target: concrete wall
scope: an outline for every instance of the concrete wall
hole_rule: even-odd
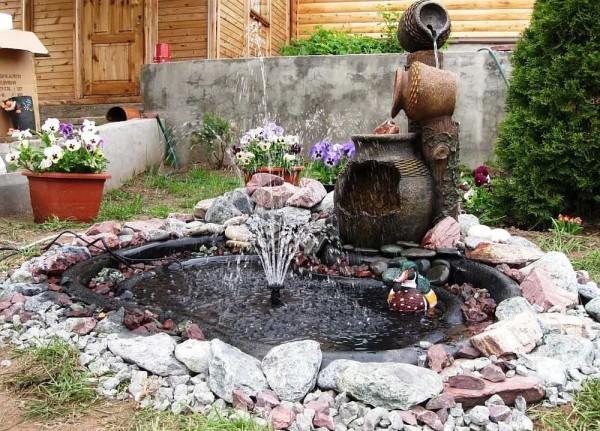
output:
[[[99,127],[99,133],[105,141],[104,152],[109,160],[108,171],[113,177],[105,184],[105,191],[119,187],[126,180],[154,165],[158,165],[162,162],[165,146],[157,122],[153,119],[140,119],[123,122],[105,124]],[[0,216],[13,215],[26,215],[31,213],[31,209],[27,179],[18,172],[0,175]],[[0,143],[0,157],[4,157],[5,153],[9,150],[8,145]]]
[[[224,60],[207,60],[146,65],[142,72],[142,81],[145,111],[159,111],[172,128],[182,160],[190,160],[189,135],[204,112],[217,113],[230,120],[240,132],[262,123],[265,118],[276,121],[289,131],[299,134],[305,148],[324,138],[342,141],[357,133],[367,133],[388,117],[391,105],[394,74],[396,69],[406,63],[406,54],[387,54],[381,55],[319,56]],[[492,59],[487,52],[447,52],[444,57],[444,68],[455,72],[459,75],[460,87],[455,117],[461,124],[461,150],[463,163],[474,166],[490,158],[498,124],[502,118],[506,87]],[[498,53],[498,59],[510,75],[510,54]],[[406,131],[405,120],[400,122]]]

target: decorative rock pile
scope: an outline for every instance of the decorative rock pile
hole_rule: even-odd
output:
[[[20,266],[0,286],[0,345],[7,342],[17,348],[44,344],[55,338],[64,339],[81,351],[80,361],[96,379],[99,394],[113,399],[132,398],[142,406],[179,413],[198,412],[209,415],[217,413],[233,418],[251,417],[259,424],[297,431],[321,430],[410,431],[424,430],[449,431],[526,431],[534,428],[526,413],[527,403],[540,402],[550,407],[569,403],[587,378],[600,378],[600,326],[594,319],[600,318],[600,288],[583,272],[576,272],[562,253],[545,253],[523,238],[514,237],[504,230],[486,228],[473,216],[461,215],[457,223],[446,219],[428,234],[425,246],[434,250],[451,245],[462,247],[470,258],[494,265],[521,284],[523,296],[504,300],[496,309],[497,322],[453,349],[424,342],[418,344],[424,353],[420,366],[398,363],[362,363],[340,359],[324,365],[319,343],[309,340],[276,345],[261,361],[217,339],[206,341],[199,329],[184,331],[181,337],[162,332],[147,336],[135,336],[123,326],[124,309],[105,315],[73,301],[63,292],[57,277],[68,267],[101,251],[103,246],[58,246]],[[298,189],[278,182],[275,176],[256,175],[246,191],[238,190],[196,205],[195,214],[202,222],[180,213],[163,220],[120,223],[104,222],[87,231],[87,240],[103,239],[108,246],[116,248],[143,242],[190,235],[225,233],[232,248],[246,247],[250,237],[244,221],[254,212],[283,211],[287,217],[299,217],[319,227],[321,219],[330,216],[334,201],[317,184],[305,180]],[[10,361],[0,359],[0,367],[11,367]]]

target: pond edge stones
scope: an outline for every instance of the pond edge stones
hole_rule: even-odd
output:
[[[322,360],[322,353],[318,342],[310,340],[285,343],[277,346],[269,351],[262,361],[262,369],[270,386],[281,400],[294,402],[302,400],[315,386]]]
[[[269,389],[268,383],[262,371],[260,361],[252,356],[245,353],[237,348],[227,344],[217,338],[211,341],[212,356],[209,366],[209,384],[210,388],[215,394],[229,403],[233,403],[233,390],[240,389],[249,395],[254,396],[260,391]]]
[[[382,408],[406,410],[440,394],[443,390],[443,378],[432,370],[408,364],[398,363],[365,363],[353,362],[340,370],[341,374],[337,377],[338,391],[347,393],[353,397],[367,404]]]

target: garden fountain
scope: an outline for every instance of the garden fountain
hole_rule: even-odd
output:
[[[208,336],[222,339],[256,356],[262,356],[274,345],[288,341],[309,338],[319,341],[327,356],[356,358],[368,351],[384,360],[417,361],[414,352],[405,349],[422,339],[437,342],[445,339],[463,323],[460,298],[440,286],[447,283],[469,283],[487,288],[496,303],[519,292],[516,284],[496,269],[467,260],[457,249],[443,250],[403,249],[406,242],[419,243],[434,221],[457,212],[456,172],[458,161],[458,124],[452,120],[457,84],[454,74],[434,67],[443,64],[443,55],[437,60],[435,51],[416,51],[409,55],[407,68],[401,68],[396,75],[392,116],[404,108],[410,121],[409,133],[355,135],[356,157],[339,177],[335,192],[337,223],[333,214],[290,207],[275,209],[255,208],[246,191],[240,192],[228,204],[226,196],[217,198],[215,205],[238,205],[250,216],[236,221],[246,226],[253,239],[254,255],[233,254],[226,248],[228,224],[199,238],[176,239],[98,256],[76,265],[65,273],[63,284],[71,296],[106,309],[142,307],[156,312],[160,319],[192,320],[200,324]],[[440,302],[440,315],[434,318],[390,312],[386,300],[389,288],[368,269],[370,264],[381,262],[391,269],[400,267],[405,259],[416,259],[424,273],[432,265],[445,276],[432,280]],[[431,48],[435,39],[440,45],[447,39],[450,24],[445,10],[435,2],[420,0],[400,22],[399,39],[408,50]],[[105,267],[122,269],[140,262],[152,262],[152,266],[119,283],[109,297],[90,290],[90,281]],[[308,253],[309,228],[319,225],[322,220],[338,226],[342,243],[331,238],[321,238],[312,253]],[[305,263],[323,259],[323,251],[334,248],[337,254],[334,262],[312,266]],[[197,251],[212,250],[209,256],[198,256]],[[432,36],[425,43],[421,41],[428,30]],[[352,266],[365,269],[347,272]],[[269,182],[265,187],[282,187]]]
[[[457,189],[458,165],[458,124],[452,120],[456,100],[457,80],[453,73],[437,68],[442,63],[438,58],[437,43],[442,44],[447,40],[450,30],[450,21],[446,10],[435,1],[421,0],[412,5],[403,15],[399,25],[398,37],[401,44],[409,53],[407,67],[397,70],[393,95],[392,119],[403,109],[408,117],[410,133],[356,135],[352,137],[356,145],[356,158],[341,175],[336,185],[336,201],[340,232],[343,241],[354,246],[378,249],[382,246],[400,241],[419,243],[433,222],[447,215],[456,216],[458,199]]]

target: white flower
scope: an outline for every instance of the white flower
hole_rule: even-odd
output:
[[[283,160],[286,162],[292,162],[296,160],[296,155],[294,154],[286,154],[283,156]]]
[[[53,163],[53,162],[51,159],[47,158],[40,162],[40,169],[47,169],[51,167]]]
[[[7,163],[12,164],[13,164],[17,163],[20,157],[20,152],[14,150],[12,151],[6,155],[5,159]]]
[[[32,134],[28,131],[30,130],[22,130],[24,131],[18,130],[13,130],[10,137],[18,139],[19,141],[23,141],[24,139],[31,138]]]
[[[91,132],[85,131],[85,132],[81,134],[81,138],[88,147],[90,147],[95,148],[101,140],[100,136],[96,134]]]
[[[20,149],[21,148],[25,148],[25,149],[29,147],[29,140],[26,139],[19,142]]]
[[[298,144],[299,144],[299,137],[296,135],[288,135],[284,137],[285,142],[288,146],[292,146]]]
[[[51,160],[52,164],[57,162],[63,157],[64,153],[63,149],[57,145],[53,145],[44,149],[44,155],[45,155],[47,159]]]
[[[262,140],[261,140],[257,145],[259,149],[263,150],[261,151],[268,151],[272,144],[270,141]]]
[[[79,150],[81,147],[81,143],[76,139],[69,139],[65,141],[64,146],[66,149],[73,152]]]
[[[87,120],[84,120],[81,127],[81,131],[84,133],[89,133],[96,134],[97,132],[97,128],[95,123],[96,122],[85,119]]]
[[[56,133],[59,131],[60,121],[56,118],[48,118],[42,126],[42,131],[49,134]]]

